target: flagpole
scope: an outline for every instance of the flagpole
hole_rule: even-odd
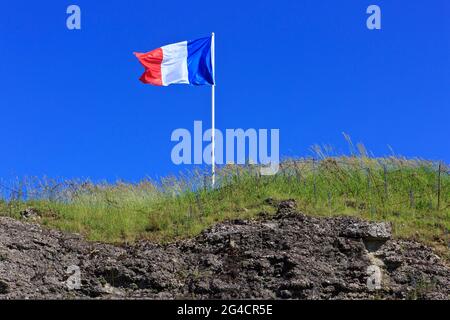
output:
[[[212,32],[211,37],[211,57],[213,76],[214,83],[212,86],[211,96],[212,100],[211,99],[212,105],[212,132],[211,136],[212,142],[212,155],[211,159],[212,169],[212,186],[214,189],[215,183],[215,36],[214,32]]]

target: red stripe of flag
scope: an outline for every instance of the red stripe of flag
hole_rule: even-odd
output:
[[[144,83],[153,85],[162,86],[162,77],[161,66],[163,59],[163,52],[162,48],[159,48],[146,53],[134,53],[142,65],[144,66],[145,70],[141,77],[140,76],[140,81]]]

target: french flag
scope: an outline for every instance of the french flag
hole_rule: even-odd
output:
[[[214,42],[211,36],[194,40],[186,41],[170,44],[146,53],[134,53],[144,67],[145,70],[140,79],[144,83],[159,86],[167,86],[172,84],[209,85],[214,85],[214,72],[213,68],[214,62]]]

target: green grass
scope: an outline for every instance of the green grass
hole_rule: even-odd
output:
[[[447,166],[441,165],[440,175],[437,163],[420,160],[408,160],[394,157],[386,158],[370,158],[364,155],[348,157],[322,157],[318,160],[307,159],[285,160],[278,174],[273,176],[260,176],[258,167],[254,165],[239,166],[227,165],[218,170],[218,186],[214,189],[208,188],[207,173],[197,170],[188,174],[163,179],[157,183],[148,179],[136,184],[118,182],[113,184],[84,181],[56,181],[48,179],[28,179],[16,184],[0,204],[0,213],[18,218],[22,210],[29,207],[37,209],[41,215],[40,223],[47,226],[84,235],[91,240],[109,242],[122,242],[145,238],[157,241],[168,241],[195,235],[205,228],[217,222],[233,218],[252,218],[262,211],[273,213],[275,209],[264,202],[266,198],[283,199],[293,198],[297,201],[299,211],[316,216],[329,216],[346,215],[392,222],[396,237],[414,238],[432,244],[447,256],[450,226],[450,179]]]

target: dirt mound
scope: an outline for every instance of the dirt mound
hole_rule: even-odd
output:
[[[121,247],[84,241],[80,236],[67,234],[4,217],[0,217],[0,299],[17,298],[213,298],[353,299],[380,298],[403,299],[407,298],[450,299],[450,270],[431,249],[417,242],[390,239],[391,233],[390,225],[383,223],[371,223],[349,217],[331,218],[317,218],[306,216],[295,211],[295,201],[284,201],[278,204],[278,214],[274,217],[251,221],[237,220],[219,224],[205,231],[196,238],[166,245],[161,245],[145,242]]]

